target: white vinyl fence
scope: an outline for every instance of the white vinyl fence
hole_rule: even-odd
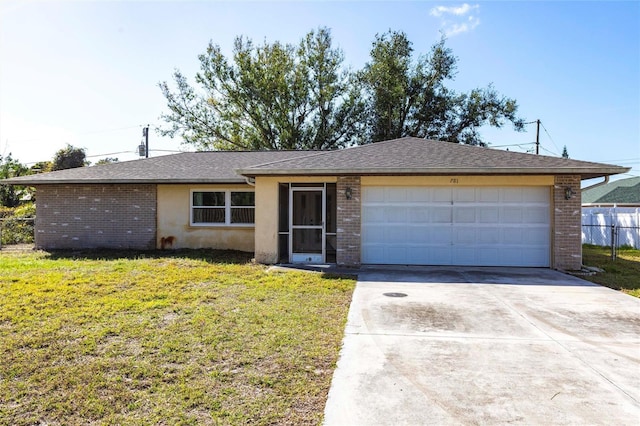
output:
[[[612,237],[616,247],[625,246],[631,246],[640,250],[640,208],[634,207],[594,207],[592,208],[582,208],[582,242],[586,244],[591,244],[601,246],[612,246]]]

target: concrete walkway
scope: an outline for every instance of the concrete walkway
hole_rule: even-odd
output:
[[[550,270],[513,268],[398,267],[362,270],[354,293],[339,362],[333,377],[325,412],[325,425],[514,424],[640,424],[640,299]]]

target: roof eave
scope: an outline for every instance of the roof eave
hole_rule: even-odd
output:
[[[23,180],[17,181],[9,179],[4,181],[0,180],[0,184],[27,186],[32,186],[62,184],[241,184],[246,183],[246,179],[240,175],[238,178],[228,179],[71,179]]]
[[[235,170],[238,174],[251,177],[260,176],[313,175],[524,175],[558,175],[562,174],[579,175],[584,179],[600,177],[628,172],[631,168],[617,167],[609,168],[491,168],[368,168],[352,169],[330,168],[306,169],[264,169],[248,168]]]

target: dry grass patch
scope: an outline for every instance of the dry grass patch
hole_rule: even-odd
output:
[[[583,264],[589,266],[595,266],[604,270],[604,272],[583,278],[593,282],[627,293],[636,297],[640,297],[640,250],[627,248],[619,249],[616,260],[611,261],[611,253],[610,248],[590,245],[583,245]]]
[[[32,253],[0,254],[0,424],[293,424],[320,424],[333,369],[336,363],[354,283],[348,279],[324,277],[317,274],[283,272],[267,273],[264,267],[250,264],[245,254],[197,251],[171,254],[147,254],[137,258],[127,253],[58,254]]]

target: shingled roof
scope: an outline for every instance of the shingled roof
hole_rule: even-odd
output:
[[[510,175],[533,174],[579,174],[584,179],[622,173],[630,169],[618,166],[561,158],[498,150],[486,148],[411,137],[402,138],[334,151],[316,152],[308,155],[245,168],[239,168],[238,173],[249,176],[302,174],[307,175],[368,175],[373,174],[402,175],[477,174],[486,175],[505,174]]]
[[[537,174],[541,175],[578,174],[584,179],[628,172],[628,168],[612,165],[514,152],[409,137],[333,151],[223,151],[184,153],[118,163],[65,170],[8,179],[0,183],[26,185],[96,183],[243,183],[247,177],[266,175],[439,175],[445,174],[468,175],[510,175]]]
[[[0,182],[5,183],[24,185],[33,185],[67,183],[223,183],[244,183],[246,178],[236,173],[234,169],[279,160],[310,155],[314,151],[213,151],[211,152],[189,152],[137,160],[63,170],[33,175],[12,178]]]
[[[631,178],[618,180],[604,185],[582,191],[582,204],[629,204],[640,205],[640,177],[633,177]]]

